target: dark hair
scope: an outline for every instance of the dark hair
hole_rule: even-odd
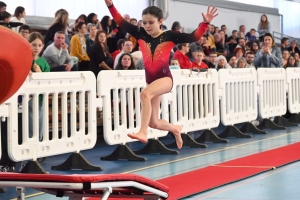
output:
[[[28,30],[30,33],[30,27],[26,24],[24,24],[20,26],[19,29],[19,33],[23,30]]]
[[[252,51],[250,51],[246,53],[246,57],[248,54],[254,55],[256,54]]]
[[[4,8],[2,7],[7,7],[7,6],[4,2],[0,1],[0,9]]]
[[[287,49],[283,49],[282,52],[283,55],[283,52],[287,51],[288,52],[290,51]]]
[[[176,22],[173,22],[171,29],[172,31],[176,31],[177,26],[179,29],[180,27],[180,23],[178,21],[174,21]]]
[[[253,44],[257,44],[258,48],[259,49],[260,49],[260,45],[258,41],[252,41],[251,51],[255,53],[257,52],[253,49]]]
[[[282,44],[288,40],[290,39],[286,37],[283,37],[281,40],[281,44]]]
[[[251,40],[250,42],[246,43],[246,46],[250,48],[251,50],[252,44]]]
[[[76,23],[75,27],[75,31],[79,32],[78,31],[78,29],[81,29],[84,24],[85,26],[85,23],[83,22],[80,22]]]
[[[287,62],[286,67],[297,67],[298,65],[298,64],[296,60],[294,55],[290,55]],[[292,65],[289,63],[289,59],[292,57],[293,57],[295,61],[294,65]]]
[[[4,12],[0,12],[0,19],[3,20],[8,18],[11,17],[11,14],[6,11],[2,11]]]
[[[255,31],[255,32],[257,31],[253,28],[252,27],[250,31]]]
[[[76,24],[80,18],[83,18],[84,19],[84,23],[87,24],[87,16],[85,14],[81,14],[75,21]]]
[[[25,11],[25,8],[20,6],[18,6],[15,10],[14,15],[13,16],[17,17]]]
[[[98,16],[94,13],[90,13],[87,17],[87,23],[95,23],[91,20],[93,20],[94,16]]]
[[[245,27],[245,25],[240,25],[239,28],[240,29],[243,27]]]
[[[178,49],[181,50],[183,49],[181,48],[185,46],[190,43],[180,43],[178,44],[177,45]]]
[[[58,35],[56,34],[61,34],[65,36],[65,32],[61,31],[57,31],[54,36]]]
[[[232,33],[232,34],[239,31],[236,30],[233,30]]]
[[[130,20],[130,24],[132,21],[136,21],[137,23],[137,19],[135,18],[131,18]]]
[[[117,43],[117,46],[119,50],[121,50],[123,45],[124,45],[125,41],[125,39],[119,39]]]
[[[224,27],[226,27],[226,25],[221,25],[221,29]]]
[[[110,19],[110,17],[106,15],[107,16],[105,16],[101,19],[101,23],[102,29],[106,32],[107,31],[108,23],[108,19]],[[113,31],[112,30],[112,27],[108,27],[110,28],[109,32]]]
[[[276,46],[274,38],[272,34],[270,33],[265,33],[263,40],[263,42],[266,36],[267,36],[271,37],[272,41],[272,47]]]
[[[118,61],[118,63],[116,67],[116,70],[123,70],[123,65],[122,67],[121,60],[122,60],[124,56],[128,55],[130,57],[131,61],[131,63],[128,69],[129,70],[134,70],[136,69],[134,64],[133,59],[130,53],[123,53],[120,57]]]
[[[44,39],[42,35],[38,32],[33,32],[28,36],[27,41],[30,43],[37,39],[40,39],[44,45]]]
[[[158,20],[159,22],[162,18],[163,20],[163,13],[161,9],[155,6],[151,6],[147,7],[147,8],[143,10],[142,15],[150,14],[151,15],[156,16],[154,17],[158,18]]]

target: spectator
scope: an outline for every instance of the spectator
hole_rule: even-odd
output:
[[[208,30],[208,31],[211,35],[215,34],[215,26],[211,24],[210,23]]]
[[[247,65],[246,60],[244,57],[242,57],[237,60],[237,64],[236,68],[246,68]]]
[[[67,12],[65,11],[59,11],[53,22],[50,27],[49,27],[46,35],[44,40],[45,44],[45,48],[52,43],[53,43],[53,41],[55,33],[59,31],[66,32],[66,31],[68,24],[68,16],[69,16]]]
[[[238,45],[235,49],[234,52],[235,57],[238,59],[242,57],[243,57],[243,56],[245,52],[243,48]]]
[[[246,30],[245,25],[240,25],[239,30],[239,32],[242,32],[245,37],[246,32],[244,31]]]
[[[43,53],[42,57],[45,58],[48,63],[50,67],[50,71],[54,72],[57,71],[78,71],[78,67],[75,65],[68,52],[68,46],[65,42],[65,32],[60,31],[55,34],[53,43],[47,47]]]
[[[294,56],[292,54],[288,59],[288,60],[287,64],[285,68],[288,67],[298,67],[298,64]]]
[[[172,58],[170,64],[172,66],[179,66],[180,68],[180,64],[178,59],[174,58]]]
[[[8,28],[11,29],[15,27],[17,27],[23,25],[22,23],[18,22],[10,22],[11,14],[5,11],[4,11],[0,13],[0,25]]]
[[[86,37],[87,51],[88,56],[90,56],[90,50],[93,43],[95,39],[97,31],[96,26],[95,24],[89,23],[87,26],[88,33],[89,33],[88,37]]]
[[[219,55],[216,61],[215,67],[217,70],[222,69],[230,69],[231,67],[227,62],[226,58],[224,56],[220,55],[220,57]]]
[[[229,47],[229,51],[232,52],[233,52],[236,46],[237,46],[238,40],[238,34],[237,30],[233,30],[232,33],[233,34],[229,37],[228,38],[226,41],[226,43]]]
[[[251,32],[249,32],[245,35],[248,41],[249,40],[251,42],[255,41],[256,39],[256,35],[255,37],[256,30],[252,28],[250,31]]]
[[[0,1],[0,12],[2,12],[6,11],[7,6],[4,2]],[[1,21],[1,17],[0,19]]]
[[[91,48],[91,58],[89,66],[89,70],[93,72],[97,78],[99,72],[102,70],[111,70],[112,63],[112,59],[109,53],[106,48],[106,32],[102,30],[101,31],[97,31],[97,33],[95,39],[95,40]]]
[[[214,38],[216,49],[217,54],[221,54],[221,51],[222,53],[225,47],[225,37],[223,32],[223,35],[222,35],[219,33],[215,33],[214,36]]]
[[[128,38],[131,42],[132,40],[133,48],[132,52],[138,51],[139,50],[139,46],[136,39],[132,36],[129,34],[128,33]],[[130,19],[130,23],[135,26],[137,26],[137,20],[135,18],[131,18],[133,19]]]
[[[201,37],[200,39],[190,44],[190,50],[189,50],[191,54],[193,60],[195,56],[193,55],[196,54],[197,51],[202,50],[203,52],[203,47],[204,37]]]
[[[263,45],[261,49],[256,53],[256,57],[255,58],[254,63],[256,67],[281,67],[282,65],[282,57],[280,49],[276,46],[273,36],[269,33],[266,33],[263,40]]]
[[[112,25],[112,21],[110,17],[108,16],[104,16],[101,21],[101,23],[103,31],[105,31],[107,35],[107,45],[109,48],[109,52],[115,52],[113,51],[117,50],[116,41],[115,34],[116,36],[116,31],[114,31],[114,27]]]
[[[288,49],[289,47],[289,38],[283,37],[281,40],[281,51],[283,52],[284,49]]]
[[[87,25],[87,16],[85,14],[81,14],[74,22],[70,24],[70,28],[73,33],[75,32],[75,27],[77,23],[82,22]]]
[[[252,44],[252,46],[250,50],[255,54],[256,57],[257,50],[258,52],[260,49],[260,47],[259,42],[255,41],[253,41]]]
[[[177,45],[178,49],[174,54],[173,58],[177,58],[179,61],[181,69],[190,69],[192,66],[190,61],[187,55],[186,55],[189,51],[189,43],[182,43]]]
[[[75,27],[77,34],[74,35],[71,39],[70,55],[73,56],[77,57],[79,60],[79,71],[87,71],[89,67],[89,63],[90,59],[86,51],[86,40],[84,36],[84,33],[86,33],[86,24],[83,22],[79,22]]]
[[[30,27],[28,25],[24,24],[25,25],[21,25],[19,28],[19,34],[24,38],[27,40],[27,38],[30,32]]]
[[[225,42],[227,42],[228,38],[228,37],[227,33],[226,35],[227,29],[226,25],[222,25],[221,28],[222,32],[223,31],[225,35]]]
[[[266,15],[264,13],[261,17],[260,22],[258,25],[258,28],[259,38],[262,43],[263,39],[263,38],[266,33],[270,33],[271,27],[271,26]]]
[[[300,66],[300,58],[299,53],[295,52],[294,55],[296,62],[298,65],[299,68]]]
[[[286,65],[288,61],[289,56],[290,58],[290,54],[288,50],[286,49],[285,48],[282,52],[282,65],[285,66],[286,66]]]
[[[219,33],[219,29],[220,31],[219,27],[215,26],[214,30],[214,34],[217,33]]]
[[[138,21],[138,26],[141,27],[143,27],[143,21],[141,20]]]
[[[181,27],[180,23],[178,21],[174,21],[176,22],[173,22],[171,29],[171,31],[179,33],[182,33],[180,32],[184,33],[184,27]],[[181,32],[180,30],[181,28]]]
[[[119,39],[117,45],[118,49],[111,54],[113,61],[115,61],[116,56],[121,52],[125,42],[125,39]]]
[[[255,54],[251,51],[247,53],[246,56],[246,61],[248,66],[246,67],[255,67],[254,62]]]
[[[245,52],[246,48],[246,43],[245,38],[241,38],[241,36],[238,40],[238,46],[240,46]]]
[[[236,66],[236,60],[237,60],[235,56],[231,56],[228,63],[232,68],[235,68]]]
[[[216,67],[217,53],[215,52],[211,52],[209,56],[209,60],[208,64],[207,64],[209,68],[215,68]]]
[[[13,17],[10,20],[10,22],[18,22],[24,24],[25,24],[25,20],[24,18],[26,14],[25,12],[25,8],[20,6],[18,6],[15,10]],[[15,27],[11,29],[15,32],[18,33],[19,33],[19,27]]]
[[[136,69],[131,55],[129,54],[131,53],[123,53],[119,58],[118,63],[116,67],[116,70],[134,70]]]
[[[96,29],[101,30],[102,30],[102,27],[100,21],[98,19],[97,15],[94,13],[90,13],[87,17],[87,27],[90,23],[91,24],[95,25]],[[88,31],[89,33],[89,28]]]
[[[118,61],[120,56],[124,53],[131,53],[132,51],[133,45],[131,41],[130,40],[126,40],[122,48],[122,51],[116,56],[115,61],[113,65],[113,69],[115,69],[117,65],[117,61]]]
[[[289,48],[288,49],[290,53],[296,53],[296,51],[299,55],[300,53],[300,51],[298,46],[296,40],[293,40],[291,43]]]
[[[202,61],[204,57],[204,52],[200,50],[199,50],[195,53],[195,57],[194,60],[195,60],[192,64],[192,68],[195,69],[208,69],[208,66],[203,62]]]

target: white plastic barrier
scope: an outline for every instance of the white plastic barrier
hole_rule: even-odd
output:
[[[96,99],[96,80],[94,74],[89,72],[52,73],[35,73],[31,76],[28,76],[21,88],[9,99],[4,103],[9,106],[8,129],[8,150],[10,158],[15,161],[19,161],[39,158],[73,152],[78,152],[82,150],[93,148],[96,142],[96,107],[95,103]],[[23,116],[22,125],[23,123],[22,143],[18,145],[18,104],[22,101],[22,107],[21,111]],[[43,139],[39,142],[39,117],[38,104],[40,101],[43,105],[43,110],[42,120],[44,125],[43,130]],[[29,101],[32,102],[33,112],[33,136],[29,138],[29,121],[28,117],[29,107]],[[49,120],[52,120],[52,134],[49,133]],[[52,110],[49,109],[49,97],[52,97]],[[49,119],[49,112],[52,112],[52,119]],[[68,121],[68,115],[70,115],[70,124]],[[59,116],[61,116],[61,123],[60,121]],[[86,126],[88,131],[86,133]]]
[[[146,86],[145,77],[145,72],[142,70],[103,70],[98,75],[97,79],[98,83],[97,87],[98,91],[97,93],[100,98],[102,98],[103,106],[102,104],[103,112],[103,124],[104,138],[108,145],[120,144],[124,144],[128,142],[136,141],[127,136],[128,133],[134,133],[138,132],[141,124],[141,116],[140,93]],[[148,128],[148,138],[156,138],[166,136],[168,132],[150,128]],[[168,119],[169,117],[166,107],[168,106],[167,98],[163,97],[161,101],[161,110],[163,111],[160,115],[164,119]]]
[[[285,115],[287,107],[286,106],[286,93],[287,89],[286,82],[286,73],[284,68],[259,68],[257,71],[258,76],[259,96],[259,115],[263,118],[267,118],[271,117]]]
[[[221,96],[222,96],[220,104],[221,108],[221,118],[222,124],[226,126],[244,122],[248,122],[257,118],[257,83],[256,68],[246,68],[244,69],[223,69],[218,71],[219,81],[219,87],[221,90]]]
[[[219,112],[219,107],[218,78],[218,74],[215,69],[211,69],[206,72],[192,72],[189,70],[172,70],[173,80],[174,85],[172,90],[171,109],[171,123],[183,126],[183,132],[185,133],[193,131],[213,128],[218,126],[220,121]]]
[[[300,111],[300,68],[287,68],[286,71],[286,78],[288,90],[288,109],[290,113],[299,113]]]

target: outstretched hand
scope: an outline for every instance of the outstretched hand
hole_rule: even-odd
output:
[[[105,0],[106,5],[109,7],[113,4],[112,0]]]
[[[206,14],[202,13],[203,18],[204,22],[209,23],[213,20],[213,18],[217,16],[219,14],[215,13],[217,12],[217,8],[215,7],[213,7],[210,11],[210,6],[208,6],[207,12]]]

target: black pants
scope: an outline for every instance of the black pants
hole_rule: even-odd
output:
[[[83,61],[79,62],[78,72],[79,71],[89,71],[89,65],[90,61]]]

